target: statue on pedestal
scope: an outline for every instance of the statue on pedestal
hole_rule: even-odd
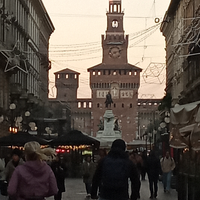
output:
[[[105,104],[107,109],[109,105],[110,109],[111,107],[112,102],[113,103],[112,97],[109,91],[108,94],[106,95],[106,99]]]

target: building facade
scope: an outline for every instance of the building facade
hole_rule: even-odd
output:
[[[140,75],[141,69],[135,66],[128,63],[127,55],[128,41],[128,35],[124,35],[123,22],[123,18],[124,14],[122,10],[122,5],[121,0],[115,0],[113,1],[109,1],[109,10],[107,13],[107,27],[106,34],[102,36],[102,50],[103,52],[102,63],[95,66],[89,68],[88,71],[90,74],[90,87],[92,91],[92,106],[91,110],[92,126],[92,134],[95,135],[98,130],[98,126],[103,117],[106,109],[105,104],[106,95],[109,91],[111,93],[113,101],[111,108],[115,116],[119,123],[122,133],[122,137],[126,142],[130,142],[136,138],[136,129],[137,125],[136,120],[138,93],[140,82]]]
[[[199,33],[200,21],[199,17],[200,11],[200,0],[172,0],[167,11],[161,26],[161,31],[165,37],[166,45],[166,70],[167,74],[166,81],[166,92],[171,94],[172,98],[172,105],[175,105],[176,103],[183,104],[188,103],[199,100],[200,94],[199,85],[200,87],[200,81],[199,77],[200,73],[200,65],[199,61],[200,55],[199,41],[200,41]]]
[[[45,106],[48,102],[48,73],[50,66],[48,51],[49,49],[49,40],[50,36],[54,30],[54,27],[41,0],[37,0],[33,1],[29,0],[18,0],[14,1],[10,0],[0,0],[0,103],[1,111],[0,115],[3,116],[9,108],[9,105],[13,103],[16,105],[15,112],[16,116],[20,116],[24,117],[24,112],[29,111],[32,116],[31,109],[36,105]],[[5,125],[5,120],[1,123]],[[7,131],[7,124],[6,129]]]

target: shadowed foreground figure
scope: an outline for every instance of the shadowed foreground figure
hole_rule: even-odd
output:
[[[148,157],[146,162],[148,178],[149,180],[150,197],[150,199],[156,198],[157,197],[158,187],[159,174],[161,173],[161,167],[159,158],[157,158],[154,151],[151,151]]]
[[[111,149],[107,156],[100,161],[95,172],[92,183],[91,198],[94,199],[98,199],[97,192],[99,187],[100,189],[99,200],[127,200],[130,198],[132,200],[136,200],[139,192],[139,188],[140,182],[137,172],[136,166],[129,159],[128,155],[125,151],[126,145],[124,141],[120,139],[116,139],[112,144]],[[128,181],[130,177],[131,183],[132,193],[129,198],[129,188]]]

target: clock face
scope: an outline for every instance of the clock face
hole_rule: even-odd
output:
[[[121,51],[119,47],[111,47],[109,51],[109,55],[113,58],[116,58],[120,57]]]

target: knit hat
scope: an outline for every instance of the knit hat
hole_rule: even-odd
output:
[[[13,150],[11,154],[11,156],[16,155],[20,157],[22,156],[22,151],[20,149],[16,148],[14,149]]]
[[[119,149],[125,151],[126,147],[125,141],[121,139],[115,139],[117,140],[113,141],[111,148],[112,149]]]

